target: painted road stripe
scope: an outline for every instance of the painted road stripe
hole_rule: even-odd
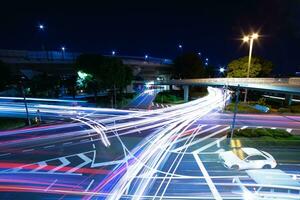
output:
[[[53,169],[46,173],[52,173],[68,165],[69,164],[71,163],[64,157],[58,159],[62,162],[62,165],[58,166],[57,167]]]
[[[82,153],[81,153],[77,155],[79,156],[77,157],[80,157],[84,162],[75,167],[74,167],[71,169],[66,172],[68,173],[72,173],[76,171],[86,165],[92,162],[92,160],[88,157]]]
[[[93,183],[94,182],[94,178],[89,184],[87,188],[86,187],[85,192],[87,192]]]
[[[47,191],[56,183],[58,179],[56,179],[43,191]]]
[[[215,145],[216,144],[220,143],[220,141],[224,141],[222,140],[226,139],[227,136],[225,136],[221,137],[221,138],[206,145],[194,151],[193,153],[198,153],[203,151]]]
[[[69,145],[73,143],[74,142],[65,142],[67,143],[63,143],[63,145]]]
[[[54,145],[51,145],[43,147],[46,149],[47,148],[51,148],[56,146]]]
[[[40,166],[30,172],[35,172],[47,166],[47,163],[45,161],[41,161],[41,162],[36,163]]]
[[[11,155],[11,153],[4,153],[6,154],[1,154],[0,156],[4,156]]]
[[[216,135],[225,131],[229,129],[231,127],[227,126],[229,127],[226,127],[209,135],[206,136],[200,139],[195,141],[188,145],[190,147],[207,139]],[[185,146],[187,145],[184,145],[180,147],[172,151],[172,152],[176,152],[181,150],[187,147]]]
[[[193,155],[203,175],[212,193],[214,197],[214,199],[218,200],[222,200],[222,198],[219,193],[212,181],[209,175],[204,166],[199,157],[196,153],[193,153]]]
[[[91,140],[89,139],[82,139],[84,140],[80,140],[80,142],[89,142]]]
[[[33,149],[27,149],[25,150],[21,151],[23,152],[29,152],[35,150]]]

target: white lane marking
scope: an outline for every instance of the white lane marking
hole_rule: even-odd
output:
[[[46,173],[52,173],[68,165],[69,164],[71,163],[64,157],[62,157],[58,159],[63,163],[61,165],[56,167],[48,172]]]
[[[89,184],[85,190],[85,192],[87,192],[93,183],[94,182],[94,178]]]
[[[36,163],[40,166],[35,169],[30,172],[35,172],[45,167],[46,165],[47,167],[47,163],[45,161],[41,161],[41,162]]]
[[[77,157],[80,157],[83,161],[84,159],[84,162],[75,167],[74,167],[66,172],[68,173],[72,173],[76,171],[82,167],[92,162],[92,160],[88,157],[82,153],[81,153],[77,155],[79,156]]]
[[[211,147],[216,144],[218,145],[219,144],[220,146],[220,141],[224,140],[224,138],[225,140],[227,136],[225,136],[221,137],[221,138],[206,145],[192,152],[194,153],[198,153],[203,151]]]
[[[92,163],[92,168],[105,166],[114,165],[120,164],[125,162],[127,160],[125,159],[121,160],[111,161],[99,163],[94,164],[96,163]]]
[[[95,145],[96,144],[92,144],[94,150],[96,148]]]
[[[247,126],[243,126],[242,128],[241,126],[241,130],[243,130],[249,127]]]
[[[43,191],[47,191],[56,183],[58,179],[56,179]]]
[[[43,147],[46,149],[47,148],[51,148],[56,146],[54,145],[51,145]]]
[[[25,150],[21,151],[23,152],[29,152],[35,150],[33,149],[27,149]]]
[[[196,153],[193,153],[193,155],[203,175],[213,195],[216,200],[221,200],[222,198],[219,193],[212,181],[209,175],[204,166],[199,157]]]
[[[84,140],[80,140],[80,142],[89,142],[91,140],[89,139],[82,139]]]
[[[293,131],[291,130],[293,129],[289,128],[285,130],[290,133]]]
[[[229,127],[226,127],[220,130],[206,136],[200,139],[195,141],[190,144],[189,143],[189,147],[201,142],[220,133],[221,133],[229,129],[231,127],[227,126]],[[178,148],[173,150],[172,152],[176,152],[181,150],[185,148],[186,145],[184,145]]]
[[[74,142],[65,142],[67,143],[63,143],[63,145],[69,145],[73,143]]]
[[[11,153],[4,153],[6,154],[1,154],[0,156],[4,156],[11,155]]]

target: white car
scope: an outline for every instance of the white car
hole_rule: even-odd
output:
[[[255,149],[256,148],[236,148],[231,151],[227,151],[219,153],[219,158],[222,162],[225,167],[227,168],[239,170],[252,169],[262,169],[262,168],[266,169],[275,168],[277,164],[275,160],[269,153]]]

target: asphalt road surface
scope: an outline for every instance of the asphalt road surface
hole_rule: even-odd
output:
[[[282,199],[282,193],[286,199],[297,199],[300,189],[300,146],[289,146],[267,145],[259,141],[233,141],[241,147],[250,147],[265,151],[271,154],[277,162],[276,169],[261,169],[257,173],[266,170],[271,173],[275,181],[267,184],[253,176],[250,171],[229,169],[224,166],[219,158],[219,153],[231,149],[232,145],[226,136],[232,121],[232,115],[221,111],[225,99],[229,101],[229,95],[217,89],[209,88],[209,96],[184,104],[156,110],[136,111],[85,108],[81,107],[75,109],[67,106],[40,108],[46,118],[50,112],[53,119],[64,119],[58,124],[0,132],[0,199],[103,199],[255,199],[257,190],[262,187],[261,191],[270,190],[269,195],[275,194]],[[300,117],[295,116],[253,115],[239,114],[237,120],[237,127],[243,129],[248,127],[255,128],[267,127],[275,129],[285,129],[292,133],[298,134],[300,129]],[[276,181],[284,175],[292,180],[282,181],[280,185]],[[7,108],[6,112],[11,112],[8,105],[0,105],[2,109]],[[22,114],[21,108],[16,107],[18,114]],[[294,183],[287,186],[284,182]]]

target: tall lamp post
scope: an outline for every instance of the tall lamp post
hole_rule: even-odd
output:
[[[244,36],[243,38],[243,42],[250,43],[249,46],[249,51],[248,64],[247,75],[247,79],[249,79],[250,74],[251,62],[252,52],[253,46],[253,42],[256,38],[257,40],[259,36],[257,33],[253,33],[252,35],[248,36]],[[244,101],[246,104],[247,100],[247,95],[248,91],[246,88],[245,92]]]
[[[30,125],[31,127],[31,122],[29,117],[29,113],[26,99],[26,95],[25,93],[23,79],[24,81],[25,77],[21,77],[20,83],[22,95],[23,95],[23,99],[25,107],[26,115],[29,127]]]

